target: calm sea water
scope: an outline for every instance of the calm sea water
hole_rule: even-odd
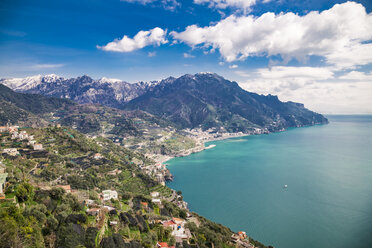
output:
[[[266,244],[271,244],[278,248],[291,248],[310,247],[323,248],[336,247],[341,248],[345,247],[372,248],[372,116],[328,116],[331,124],[318,126],[293,129],[279,133],[245,137],[213,142],[217,147],[186,157],[173,159],[168,162],[169,168],[175,179],[169,186],[183,192],[184,198],[189,204],[190,209],[216,222],[221,223],[236,231],[245,230],[249,236]],[[282,188],[286,183],[288,188]]]

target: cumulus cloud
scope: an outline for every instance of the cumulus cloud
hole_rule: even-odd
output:
[[[132,39],[125,35],[122,39],[116,39],[104,46],[98,46],[96,47],[105,51],[121,52],[125,53],[126,52],[131,52],[135,50],[143,48],[150,45],[159,46],[168,42],[166,36],[167,31],[157,27],[148,31],[139,31]]]
[[[232,15],[210,26],[202,27],[195,25],[188,26],[183,32],[170,32],[174,39],[187,44],[192,47],[202,47],[208,50],[218,50],[224,59],[229,62],[245,59],[254,56],[271,56],[280,55],[285,62],[295,59],[305,62],[309,56],[322,56],[327,63],[340,69],[360,65],[364,65],[372,62],[372,43],[368,43],[372,38],[372,14],[367,14],[363,5],[353,2],[347,2],[342,4],[336,4],[331,9],[320,12],[314,10],[303,16],[293,13],[281,13],[277,15],[269,12],[257,17],[250,15],[237,16]],[[194,0],[201,2],[207,2],[203,0]],[[219,1],[207,1],[218,3]]]
[[[270,69],[266,68],[261,68],[251,72],[235,71],[240,77],[247,77],[238,84],[244,89],[261,94],[271,94],[278,95],[281,100],[286,101],[294,101],[304,103],[306,107],[321,113],[340,113],[344,114],[367,113],[372,114],[372,98],[370,92],[372,92],[372,73],[365,73],[357,71],[353,71],[342,76],[337,77],[333,72],[333,67],[297,67],[275,66]]]
[[[247,10],[249,10],[252,5],[256,4],[256,0],[194,0],[194,3],[197,4],[207,4],[209,7],[214,8],[225,9],[228,7],[232,7],[239,8]]]
[[[238,65],[234,64],[229,66],[230,69],[234,69],[238,68]]]

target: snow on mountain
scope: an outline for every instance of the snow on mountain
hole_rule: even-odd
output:
[[[102,83],[110,83],[108,84],[123,82],[122,80],[113,78],[102,77],[102,78],[97,81],[97,82]]]
[[[50,83],[55,82],[59,80],[63,80],[63,78],[54,74],[44,75],[46,76],[39,75],[22,78],[18,78],[0,79],[0,83],[16,91],[26,91],[34,88],[43,83]]]
[[[39,75],[22,78],[16,78],[0,79],[0,83],[8,87],[17,92],[38,94],[60,98],[68,98],[79,103],[86,104],[102,104],[107,106],[121,108],[126,103],[152,90],[158,85],[162,87],[175,81],[175,78],[171,77],[158,81],[129,83],[119,79],[103,77],[97,80],[95,80],[86,75],[79,77],[66,79],[54,74],[50,74],[45,76]]]

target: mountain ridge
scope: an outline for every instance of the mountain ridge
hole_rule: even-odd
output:
[[[151,90],[127,103],[124,107],[126,109],[139,109],[170,120],[184,128],[195,128],[200,127],[204,129],[215,127],[226,130],[230,132],[248,132],[255,128],[265,128],[270,131],[280,131],[290,127],[298,127],[302,126],[328,123],[327,119],[321,115],[306,109],[303,104],[291,102],[281,102],[277,96],[269,95],[265,96],[243,90],[236,82],[227,80],[217,74],[209,73],[199,73],[194,75],[187,74],[174,80],[172,84],[159,84]]]
[[[8,86],[17,92],[38,94],[60,98],[67,98],[82,104],[98,104],[110,107],[129,110],[141,110],[173,122],[181,128],[200,128],[205,129],[214,128],[218,131],[237,132],[249,133],[256,128],[264,129],[270,131],[280,131],[290,127],[296,127],[319,124],[325,124],[329,121],[323,116],[307,109],[301,103],[287,102],[281,102],[276,95],[261,95],[243,90],[235,81],[230,81],[215,73],[203,72],[195,74],[186,74],[177,78],[171,77],[158,81],[140,82],[132,84],[118,79],[101,78],[97,81],[86,75],[75,78],[65,79],[53,74],[45,76],[37,76],[20,79],[1,79],[0,83]]]

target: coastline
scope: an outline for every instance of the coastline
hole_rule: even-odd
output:
[[[216,141],[225,140],[233,138],[236,138],[249,136],[253,135],[251,134],[243,133],[245,134],[232,133],[227,133],[227,135],[225,136],[210,138],[202,140],[197,140],[198,142],[202,142],[202,145],[189,149],[178,154],[174,156],[170,156],[164,155],[165,156],[156,160],[154,160],[158,163],[160,163],[166,165],[165,163],[170,160],[177,157],[185,157],[191,155],[191,154],[201,152],[208,149],[214,148],[217,145],[212,145],[206,146],[206,143]]]

